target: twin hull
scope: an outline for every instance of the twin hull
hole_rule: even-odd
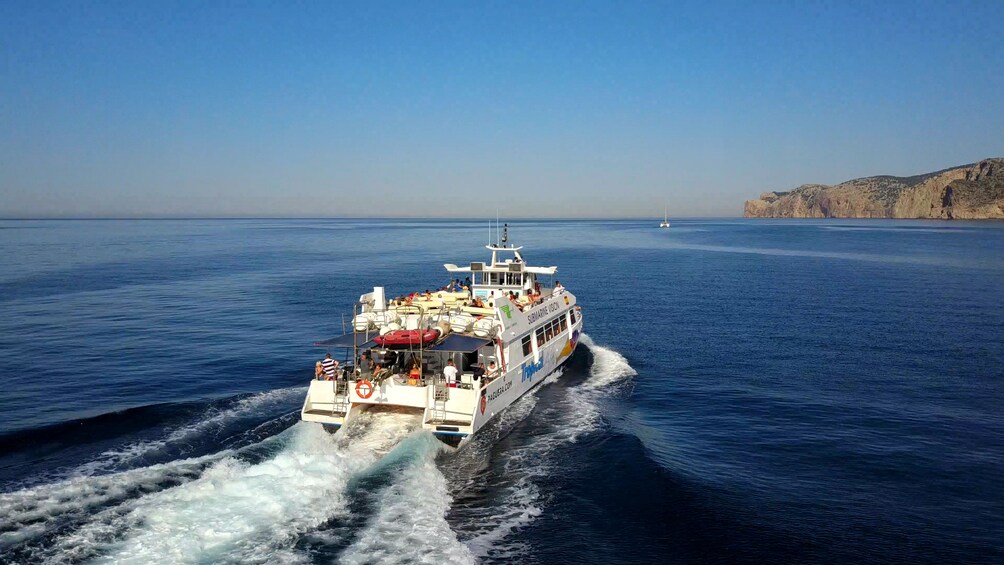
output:
[[[576,322],[542,346],[538,347],[520,363],[505,367],[505,371],[482,389],[476,380],[472,388],[449,388],[449,400],[437,404],[434,394],[434,386],[410,386],[389,378],[380,383],[366,399],[362,397],[367,391],[360,381],[343,382],[312,380],[301,414],[302,420],[317,422],[338,429],[361,411],[375,409],[413,412],[422,414],[423,427],[431,431],[446,443],[456,446],[468,439],[494,417],[544,380],[570,358],[578,344],[582,324],[581,313]],[[510,352],[506,359],[522,358],[521,341],[527,334],[534,340],[536,328],[542,326],[526,323],[525,315],[519,335],[508,335]],[[341,398],[337,395],[339,385],[347,388]],[[565,317],[574,307],[562,310]]]

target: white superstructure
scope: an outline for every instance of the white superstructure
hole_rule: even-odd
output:
[[[301,419],[339,428],[363,410],[391,410],[421,413],[423,426],[451,445],[459,445],[571,357],[582,331],[582,315],[575,296],[559,284],[544,287],[541,278],[552,278],[558,268],[527,266],[521,254],[522,247],[508,246],[504,243],[486,246],[491,252],[490,262],[474,262],[466,266],[444,265],[453,278],[448,288],[430,293],[414,292],[387,301],[383,286],[360,297],[349,333],[315,344],[329,348],[334,358],[342,362],[332,381],[326,374],[312,379],[301,413]],[[451,359],[458,372],[456,387],[450,387],[445,375],[453,372],[446,367]],[[485,375],[476,379],[480,363],[488,369]]]

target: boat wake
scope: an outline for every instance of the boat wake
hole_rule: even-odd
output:
[[[301,400],[307,388],[299,386],[279,389],[253,394],[239,399],[231,405],[222,407],[210,406],[192,422],[172,429],[163,438],[135,442],[119,448],[103,452],[92,461],[77,468],[72,473],[76,476],[88,476],[112,471],[121,470],[166,450],[182,448],[194,439],[200,439],[209,434],[222,432],[228,426],[244,418],[280,407],[289,405],[290,401]]]
[[[583,335],[580,342],[588,348],[592,356],[588,377],[580,383],[564,390],[533,416],[534,420],[548,423],[541,431],[532,435],[522,444],[507,446],[497,454],[499,473],[491,474],[485,473],[469,482],[482,482],[481,488],[504,493],[491,503],[474,505],[454,512],[457,522],[456,527],[473,555],[480,560],[507,561],[517,558],[526,551],[525,544],[513,540],[513,534],[529,526],[543,511],[550,501],[546,485],[552,475],[560,472],[560,450],[569,446],[602,426],[602,404],[605,398],[614,393],[636,373],[623,355],[609,348],[596,344],[588,335]],[[486,458],[492,447],[538,407],[537,394],[522,398],[505,412],[494,430],[484,430],[473,440],[469,450],[457,456],[473,459]],[[559,372],[547,377],[552,382],[561,379],[565,372]]]
[[[218,432],[256,410],[281,408],[304,389],[285,389],[249,396],[185,425],[168,430],[163,438],[108,451],[62,479],[0,494],[0,561],[145,563],[152,562],[296,562],[330,558],[347,563],[382,562],[468,563],[517,557],[525,548],[510,535],[529,526],[549,504],[547,478],[559,468],[559,451],[602,426],[602,399],[635,373],[623,356],[583,336],[582,340],[593,356],[587,379],[574,385],[549,389],[546,406],[539,402],[540,390],[516,402],[461,450],[443,458],[450,450],[421,428],[419,414],[366,411],[335,435],[314,424],[299,423],[255,441],[256,435],[288,418],[288,413],[245,430],[239,443],[229,428],[225,436],[232,445],[214,453],[121,470],[176,442],[192,442],[201,435],[218,439]],[[513,431],[529,416],[549,424],[516,442],[510,442]],[[548,378],[560,382],[561,373]]]
[[[103,475],[81,476],[0,495],[0,557],[43,562],[72,562],[84,560],[121,563],[234,561],[249,562],[271,561],[301,535],[331,520],[349,515],[345,489],[353,478],[372,466],[420,426],[418,416],[391,413],[360,417],[357,423],[336,435],[327,434],[320,426],[299,423],[279,434],[239,450],[226,450],[207,456]]]

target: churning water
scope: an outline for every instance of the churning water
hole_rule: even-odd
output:
[[[565,368],[503,413],[462,450],[446,449],[408,414],[368,414],[334,436],[297,418],[318,351],[310,342],[342,333],[342,312],[376,283],[392,294],[444,284],[443,263],[481,259],[483,225],[465,222],[228,220],[224,221],[24,221],[0,223],[0,503],[0,562],[239,562],[264,563],[681,562],[990,562],[1004,560],[1004,428],[998,416],[1004,393],[1004,227],[989,223],[678,221],[667,231],[650,222],[515,222],[510,231],[531,262],[559,266],[559,277],[585,307],[586,338]]]

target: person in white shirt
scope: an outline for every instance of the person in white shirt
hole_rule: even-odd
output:
[[[447,366],[443,369],[443,373],[446,378],[447,383],[448,387],[455,388],[457,387],[457,379],[458,371],[452,359],[447,361]]]
[[[560,281],[555,281],[555,286],[553,292],[554,294],[558,294],[562,293],[566,289],[561,285]]]

